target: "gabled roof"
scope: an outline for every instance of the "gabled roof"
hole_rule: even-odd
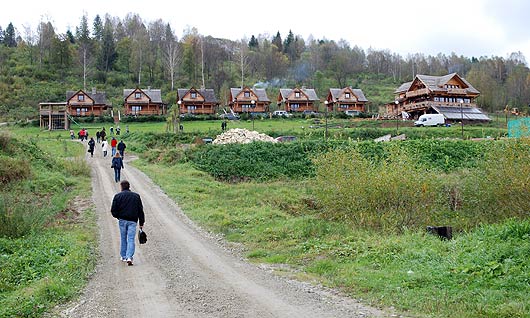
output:
[[[348,88],[341,88],[343,89],[335,88],[330,88],[329,90],[332,96],[333,102],[338,101],[338,97],[341,96],[343,92],[347,89],[351,90],[354,95],[356,96],[358,101],[363,102],[368,102],[368,101],[365,96],[361,89],[354,89],[350,87],[346,87]]]
[[[308,89],[303,88],[299,89],[301,91],[307,96],[309,101],[315,101],[319,100],[317,95],[314,89]],[[295,89],[280,89],[280,94],[283,101],[284,99],[284,102]]]
[[[423,75],[419,74],[415,77],[414,81],[404,83],[393,93],[405,92],[409,90],[412,85],[415,81],[420,81],[431,91],[447,91],[447,88],[444,88],[444,84],[448,83],[448,82],[455,77],[462,82],[468,87],[463,87],[461,88],[466,89],[467,93],[475,94],[479,94],[481,93],[468,82],[468,81],[461,77],[456,73],[452,73],[442,76],[437,76]]]
[[[107,104],[106,96],[106,92],[92,92],[88,93],[83,90],[79,90],[75,91],[67,91],[66,94],[66,101],[70,100],[73,96],[82,93],[87,96],[94,100],[94,104],[98,104],[105,105]]]
[[[151,102],[156,103],[163,103],[162,101],[161,94],[161,90],[159,89],[150,89],[152,88],[142,89],[139,88],[135,89],[124,89],[123,91],[123,95],[124,99],[128,99],[126,98],[131,95],[133,92],[137,90],[142,92],[151,99]]]
[[[186,94],[192,90],[196,91],[201,95],[202,95],[207,103],[218,103],[218,101],[216,97],[213,89],[197,89],[192,87],[191,89],[187,89],[179,88],[177,91],[177,95],[178,99],[182,99]]]
[[[257,96],[259,101],[266,102],[270,102],[265,89],[258,89],[256,88],[254,89],[246,87],[244,88],[231,88],[231,94],[232,98],[234,98],[242,91],[246,88],[252,92]]]

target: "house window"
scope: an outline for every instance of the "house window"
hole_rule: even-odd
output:
[[[197,108],[198,107],[194,105],[190,105],[187,107],[189,113],[190,112],[194,112]]]
[[[437,102],[439,101],[439,97],[434,97],[434,101]]]
[[[141,97],[141,93],[140,92],[136,92],[135,95],[135,99],[140,99]]]
[[[78,97],[78,101],[82,102],[83,101],[85,100],[85,96],[83,94],[79,94]]]
[[[246,91],[244,93],[244,97],[249,98],[250,98],[250,92]]]
[[[198,98],[197,97],[197,93],[195,92],[191,92],[190,94],[192,99]]]
[[[351,98],[350,93],[345,93],[345,97],[346,99],[350,99]]]
[[[342,109],[347,109],[348,107],[348,105],[346,104],[340,104],[339,108],[340,107]]]
[[[294,104],[290,104],[291,109],[295,110],[299,108],[301,106],[299,104],[295,103]]]
[[[133,114],[138,114],[136,113],[141,112],[142,108],[142,106],[132,106],[131,109]]]
[[[87,114],[85,113],[89,110],[86,108],[77,108],[76,111],[77,116],[81,116],[79,115],[83,116]]]
[[[295,96],[296,98],[300,98],[300,92],[295,92]]]

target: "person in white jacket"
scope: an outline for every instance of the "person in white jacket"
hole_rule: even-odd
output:
[[[105,140],[103,140],[101,144],[102,146],[103,156],[105,157],[107,156],[108,148],[108,142]]]

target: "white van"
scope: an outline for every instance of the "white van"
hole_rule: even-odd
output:
[[[277,110],[273,112],[273,116],[282,117],[290,117],[291,115],[291,114],[284,110]]]
[[[435,126],[444,125],[445,123],[445,119],[444,115],[440,114],[424,114],[423,116],[422,114],[414,124],[416,126]]]

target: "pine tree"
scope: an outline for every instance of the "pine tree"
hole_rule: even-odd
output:
[[[257,50],[259,47],[259,43],[257,39],[256,39],[254,35],[252,35],[250,40],[248,44],[249,49],[253,50]]]
[[[9,24],[4,32],[4,36],[3,43],[8,47],[17,47],[16,38],[14,27],[12,23],[9,23]]]
[[[111,69],[116,59],[116,50],[113,33],[113,29],[111,21],[107,19],[104,26],[103,31],[102,43],[101,48],[98,65],[100,70],[107,72]]]
[[[0,27],[0,45],[3,44],[4,37],[4,33],[1,26]]]
[[[66,35],[66,36],[68,40],[71,44],[75,44],[75,40],[74,36],[71,31],[72,30],[67,30]]]
[[[99,15],[96,15],[96,16],[93,23],[93,35],[95,40],[97,41],[101,41],[103,37],[104,29],[103,24]]]
[[[283,52],[283,48],[281,36],[279,30],[274,38],[273,37],[272,44],[276,46],[276,47],[279,52]]]

